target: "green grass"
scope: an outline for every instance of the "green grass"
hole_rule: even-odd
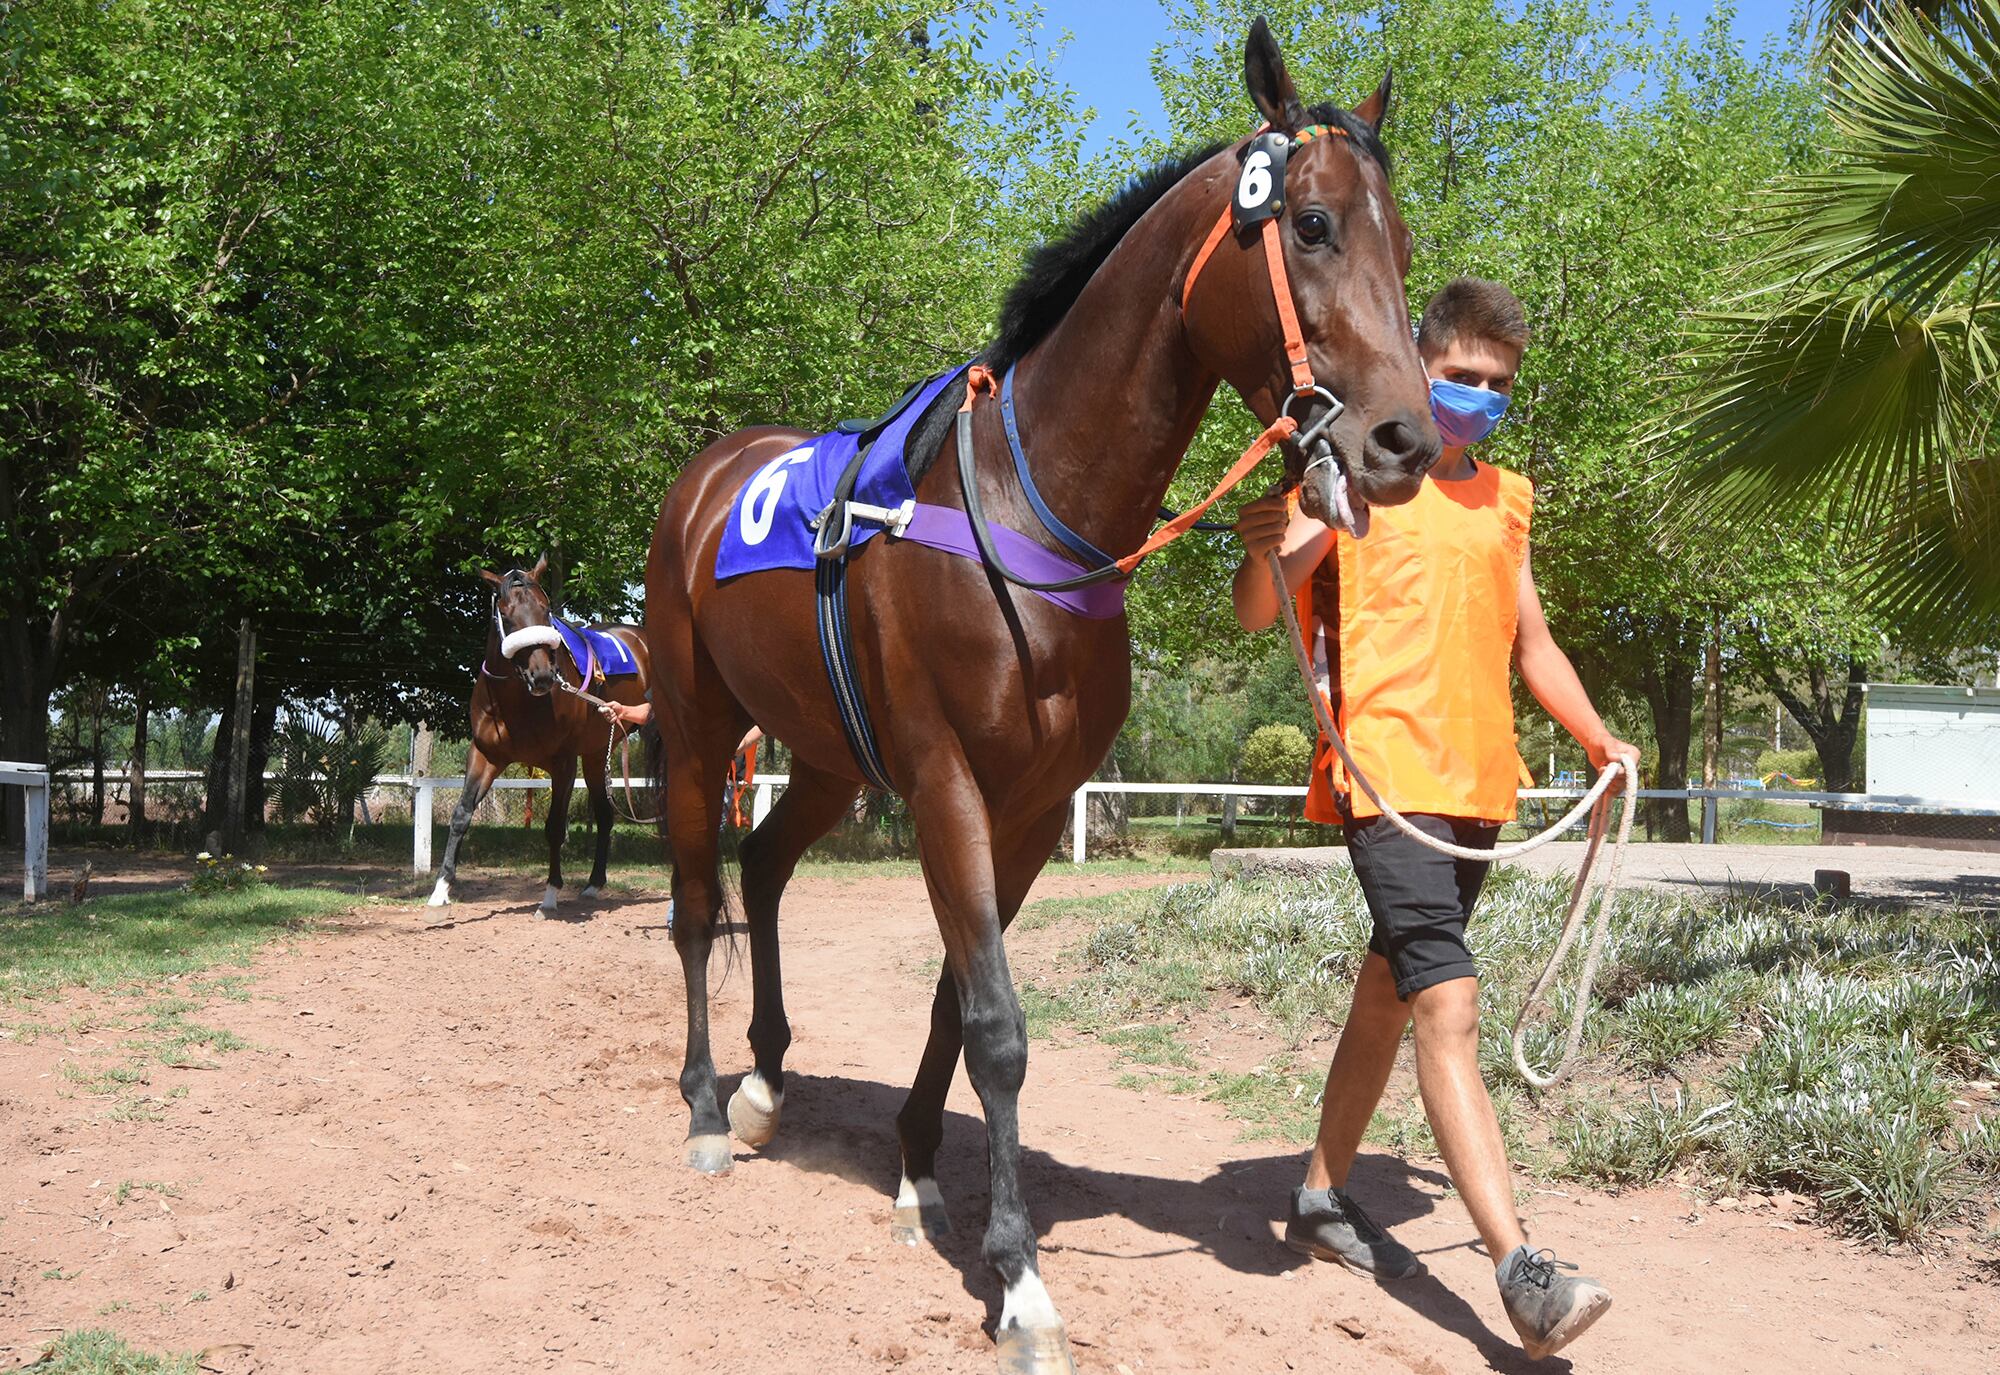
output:
[[[1968,1082],[2000,1078],[2000,924],[1990,912],[1930,909],[1891,910],[1628,892],[1613,927],[1579,1071],[1563,1088],[1538,1096],[1514,1072],[1506,1033],[1527,983],[1553,944],[1568,885],[1503,868],[1491,877],[1469,936],[1484,975],[1481,1060],[1514,1157],[1544,1176],[1618,1186],[1653,1182],[1678,1172],[1723,1189],[1788,1189],[1815,1198],[1828,1221],[1885,1243],[1922,1240],[1973,1205],[2000,1204],[2000,1118]],[[1340,1023],[1368,935],[1367,912],[1350,872],[1333,869],[1317,877],[1202,882],[1063,905],[1086,928],[1067,958],[1075,975],[1060,987],[1035,988],[1030,1027],[1080,1029],[1115,1045],[1128,1062],[1173,1071],[1127,1076],[1142,1087],[1208,1095],[1262,1135],[1309,1140],[1322,1065],[1293,1062],[1306,1036]],[[1288,1048],[1246,1075],[1199,1065],[1170,1029],[1191,1011],[1223,998],[1246,998],[1275,1023]],[[1371,1137],[1393,1149],[1424,1150],[1430,1138],[1419,1112],[1377,1117]],[[1530,1059],[1552,1063],[1570,1004],[1567,977],[1550,1016],[1530,1031]]]
[[[246,976],[217,970],[248,964],[259,945],[306,929],[327,914],[353,906],[353,896],[327,890],[262,886],[204,896],[183,891],[116,895],[69,908],[17,907],[0,913],[0,1011],[28,1015],[68,991],[82,989],[109,995],[108,1006],[56,1020],[26,1015],[0,1022],[0,1034],[23,1041],[113,1027],[126,1031],[115,1060],[94,1051],[88,1059],[63,1060],[58,1067],[64,1095],[111,1100],[105,1114],[115,1121],[155,1121],[188,1090],[180,1084],[159,1095],[149,1092],[156,1068],[214,1068],[218,1057],[247,1047],[241,1036],[191,1019],[212,999],[247,999]]]
[[[236,892],[202,896],[177,891],[107,896],[72,908],[18,906],[0,913],[0,1006],[19,1009],[68,988],[118,989],[206,971],[217,965],[245,965],[262,943],[311,924],[314,920],[354,905],[354,896],[326,890],[265,885]]]
[[[140,1352],[109,1331],[98,1329],[86,1329],[64,1333],[48,1347],[42,1359],[28,1367],[39,1375],[197,1375],[197,1358],[192,1354],[156,1355]]]

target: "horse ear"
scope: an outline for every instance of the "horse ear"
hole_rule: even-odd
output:
[[[478,574],[482,579],[497,588],[504,582],[502,575],[486,569],[481,569]]]
[[[1273,129],[1289,133],[1303,126],[1306,121],[1305,112],[1276,42],[1264,18],[1259,15],[1253,22],[1246,41],[1245,58],[1246,85],[1255,105]]]
[[[1354,108],[1353,113],[1379,135],[1385,118],[1391,92],[1392,73],[1386,69],[1383,78],[1375,91]]]
[[[530,573],[531,578],[539,584],[548,568],[549,560],[545,551],[539,558]]]

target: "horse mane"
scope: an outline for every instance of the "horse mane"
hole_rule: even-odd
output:
[[[1097,270],[1143,216],[1195,168],[1235,141],[1228,140],[1177,153],[1134,177],[1112,196],[1078,215],[1066,232],[1033,250],[1003,300],[995,337],[979,358],[998,375],[1014,365],[1067,315]],[[906,464],[913,480],[920,480],[937,458],[961,396],[939,396],[913,428],[906,449]],[[1391,159],[1376,130],[1343,107],[1327,102],[1307,109],[1308,122],[1340,128],[1353,143],[1388,171]]]
[[[1096,271],[1134,225],[1188,173],[1227,146],[1232,140],[1177,154],[1135,177],[1108,199],[1079,215],[1065,233],[1034,250],[1002,303],[996,336],[981,359],[998,373],[1017,362],[1068,313]],[[1338,128],[1387,171],[1390,157],[1374,129],[1344,108],[1330,103],[1313,106],[1306,113],[1309,122]]]

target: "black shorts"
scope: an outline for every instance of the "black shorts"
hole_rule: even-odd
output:
[[[1465,939],[1466,924],[1491,863],[1439,854],[1407,836],[1382,816],[1345,824],[1348,852],[1374,922],[1369,949],[1388,960],[1399,998],[1406,1000],[1424,988],[1453,979],[1477,976]],[[1406,818],[1424,832],[1467,848],[1491,849],[1497,841],[1498,824],[1424,813]]]

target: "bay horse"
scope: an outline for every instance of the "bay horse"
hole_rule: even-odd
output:
[[[981,515],[1051,555],[1063,521],[1100,550],[1138,547],[1220,383],[1229,382],[1278,443],[1307,513],[1326,518],[1410,500],[1440,451],[1404,293],[1413,242],[1392,197],[1380,131],[1389,80],[1355,109],[1304,105],[1261,18],[1246,40],[1246,87],[1269,130],[1174,160],[1142,176],[1033,256],[1004,303],[997,337],[980,358],[988,380],[1011,369],[1006,399],[984,396],[975,367],[960,398],[949,388],[923,412],[905,446],[917,498],[980,528]],[[903,1171],[892,1226],[908,1242],[948,1226],[935,1175],[945,1097],[961,1051],[986,1119],[992,1204],[982,1250],[1005,1288],[996,1334],[1002,1372],[1073,1372],[1063,1323],[1039,1275],[1036,1236],[1019,1183],[1018,1103],[1028,1046],[1002,936],[1061,835],[1073,791],[1100,767],[1130,707],[1130,642],[1123,610],[1087,617],[1009,585],[992,552],[969,557],[908,539],[882,539],[863,549],[846,574],[851,680],[873,724],[879,763],[907,801],[945,953],[916,1079],[896,1120]],[[739,493],[777,481],[806,432],[767,426],[731,434],[694,457],[663,500],[647,562],[645,632],[659,675],[663,827],[674,862],[675,942],[684,970],[688,1028],[680,1088],[691,1114],[685,1161],[703,1173],[731,1169],[730,1132],[755,1149],[778,1128],[790,1031],[781,999],[778,900],[804,849],[840,821],[873,771],[851,743],[832,661],[816,641],[814,576],[791,567],[717,580],[717,562]],[[730,746],[753,720],[793,750],[789,787],[740,848],[741,896],[752,960],[751,1069],[722,1112],[709,1040],[707,967],[723,898],[718,876],[717,823]],[[1272,138],[1290,160],[1276,193],[1270,184]],[[1268,213],[1231,234],[1231,213],[1251,202]],[[1010,471],[1008,431],[1017,421],[1023,455]]]
[[[471,740],[464,781],[429,906],[447,905],[456,881],[459,850],[473,814],[500,772],[514,762],[543,770],[552,780],[545,828],[550,864],[540,911],[553,916],[563,884],[562,857],[570,798],[580,757],[596,831],[594,864],[582,897],[595,897],[605,884],[614,815],[606,768],[613,725],[599,709],[563,686],[569,685],[605,700],[634,705],[644,701],[650,681],[650,657],[643,631],[632,625],[598,626],[630,649],[639,672],[591,683],[583,681],[583,670],[564,649],[552,623],[551,603],[540,582],[548,565],[546,555],[531,569],[479,574],[494,590],[493,612],[470,703]]]

